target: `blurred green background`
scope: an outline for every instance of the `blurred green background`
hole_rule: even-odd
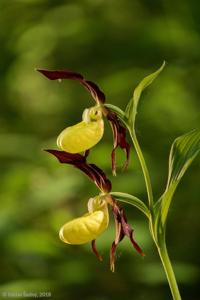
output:
[[[149,235],[147,222],[139,212],[130,207],[126,207],[128,217],[135,230],[135,237],[147,255],[143,260],[131,247],[130,242],[123,240],[118,249],[116,271],[113,275],[109,270],[109,249],[114,236],[113,221],[107,231],[96,242],[105,260],[100,264],[91,252],[89,244],[75,247],[63,244],[58,237],[59,228],[67,221],[83,214],[86,210],[87,200],[98,193],[96,187],[83,175],[72,167],[59,164],[56,159],[41,150],[45,148],[56,148],[56,138],[62,129],[80,121],[83,108],[93,105],[90,96],[80,85],[73,81],[51,82],[36,72],[35,68],[61,69],[65,68],[77,71],[99,84],[106,94],[109,102],[124,108],[131,96],[134,87],[143,77],[159,67],[165,58],[167,66],[160,76],[144,94],[139,110],[137,122],[137,132],[150,170],[156,198],[163,192],[167,176],[168,155],[171,144],[175,137],[199,126],[200,114],[199,108],[200,82],[200,42],[199,1],[191,0],[166,1],[150,0],[79,0],[75,1],[31,0],[0,0],[0,77],[1,116],[0,121],[0,162],[1,166],[0,179],[0,236],[1,240],[0,253],[0,296],[5,299],[3,292],[51,292],[53,299],[90,300],[171,299],[169,289],[158,257]],[[200,160],[197,159],[184,178],[177,192],[170,213],[167,236],[169,250],[184,300],[198,300],[200,292],[199,287],[200,278],[199,263],[200,230],[199,217],[199,192]],[[118,172],[118,176],[113,179],[113,191],[130,192],[146,201],[145,187],[139,165],[133,150],[131,164],[127,173]],[[112,147],[112,135],[108,125],[103,140],[93,149],[90,160],[104,169],[111,178],[110,163],[110,155]],[[122,163],[123,155],[118,151],[118,166]]]

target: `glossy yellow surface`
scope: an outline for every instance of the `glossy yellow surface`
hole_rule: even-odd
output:
[[[106,201],[100,199],[100,198],[96,197],[89,200],[88,205],[89,213],[88,213],[65,224],[60,230],[59,235],[61,240],[66,243],[71,244],[83,244],[91,241],[97,238],[102,232],[106,230],[109,222],[109,218],[107,205]]]
[[[83,121],[73,126],[64,129],[58,137],[57,142],[58,147],[62,150],[71,153],[77,153],[82,152],[93,147],[95,145],[100,141],[103,135],[104,131],[104,123],[102,119],[100,119],[101,120],[87,122]]]

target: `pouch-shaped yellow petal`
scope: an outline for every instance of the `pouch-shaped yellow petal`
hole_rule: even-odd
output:
[[[100,120],[87,122],[83,121],[73,126],[67,128],[62,131],[58,137],[57,142],[58,147],[64,151],[71,153],[77,153],[85,151],[89,149],[98,143],[101,139],[103,135],[104,131],[104,123],[102,119],[100,119]]]
[[[107,228],[108,224],[108,214],[105,214],[103,211],[99,210],[92,213],[89,213],[79,218],[73,220],[65,224],[60,230],[59,235],[61,240],[66,243],[71,244],[83,244],[93,240],[99,235]]]

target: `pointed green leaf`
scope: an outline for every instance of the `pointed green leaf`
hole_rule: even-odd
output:
[[[133,95],[133,97],[129,102],[126,108],[125,113],[126,116],[129,121],[130,126],[133,128],[135,123],[135,120],[137,112],[137,108],[139,101],[141,95],[144,89],[145,89],[153,82],[163,69],[165,65],[165,60],[162,65],[158,70],[144,78],[138,85],[135,89]]]
[[[129,204],[134,206],[144,213],[149,219],[150,215],[150,212],[148,208],[144,203],[144,202],[139,199],[136,197],[132,195],[126,193],[116,192],[112,192],[111,195],[119,201]]]
[[[200,151],[200,130],[197,129],[190,132],[177,138],[172,145],[169,158],[169,167],[168,180],[166,190],[161,199],[161,216],[162,224],[165,224],[168,212],[173,195],[181,179],[188,168],[194,159]]]

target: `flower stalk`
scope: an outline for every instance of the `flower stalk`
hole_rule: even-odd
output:
[[[144,177],[149,203],[149,226],[151,234],[152,237],[157,249],[164,269],[169,285],[173,299],[174,300],[181,300],[181,298],[179,290],[176,279],[170,259],[168,253],[166,245],[165,234],[165,228],[159,232],[155,232],[154,219],[155,218],[154,213],[154,204],[152,188],[149,172],[146,163],[136,136],[135,134],[130,131],[129,131],[139,160],[140,162]],[[159,236],[158,240],[156,237],[159,235]]]
[[[141,166],[145,182],[147,192],[149,207],[151,212],[153,212],[153,208],[154,204],[152,187],[151,182],[151,181],[148,169],[141,149],[135,133],[133,129],[132,131],[131,128],[127,127],[129,128],[129,132],[135,149]]]
[[[181,297],[176,279],[173,269],[168,253],[166,245],[165,238],[164,238],[162,243],[160,244],[162,245],[156,245],[165,273],[168,281],[171,292],[172,295],[174,300],[181,300]]]
[[[181,298],[176,279],[170,259],[168,253],[166,245],[165,232],[165,228],[159,232],[155,233],[154,218],[155,220],[154,211],[154,203],[152,187],[150,176],[147,165],[140,146],[136,135],[134,129],[130,129],[132,128],[127,124],[127,128],[129,129],[129,133],[131,138],[137,155],[140,163],[144,178],[147,194],[148,198],[149,210],[149,226],[151,234],[152,237],[157,249],[160,258],[167,278],[171,292],[172,295],[174,300],[181,300]],[[156,237],[159,235],[159,236],[158,240]]]

